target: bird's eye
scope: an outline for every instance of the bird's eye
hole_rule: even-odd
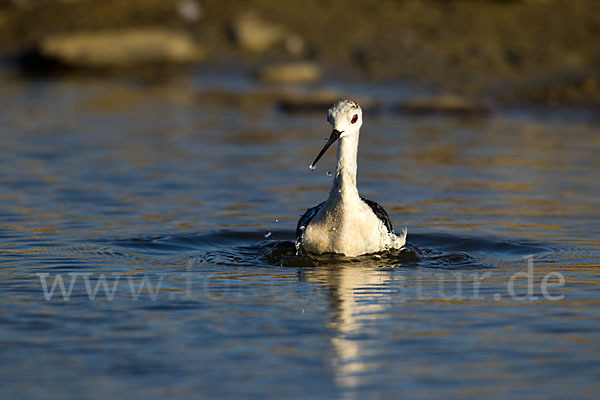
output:
[[[352,117],[351,122],[352,124],[356,123],[358,119],[358,114],[356,114]]]

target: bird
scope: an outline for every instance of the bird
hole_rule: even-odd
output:
[[[338,140],[337,165],[328,198],[317,206],[307,209],[298,222],[296,230],[296,248],[299,254],[317,254],[334,253],[351,257],[403,248],[406,242],[407,232],[405,227],[399,236],[394,231],[390,218],[384,208],[374,201],[361,197],[356,186],[357,156],[360,128],[363,121],[363,113],[361,107],[353,100],[339,100],[328,109],[327,119],[333,129],[324,146],[309,168],[314,171],[317,163],[331,145]]]

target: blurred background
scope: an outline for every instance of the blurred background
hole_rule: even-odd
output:
[[[179,65],[254,74],[263,81],[318,81],[333,77],[358,80],[401,80],[416,82],[502,104],[532,103],[538,105],[599,106],[600,102],[600,46],[596,43],[600,30],[600,6],[596,0],[483,0],[457,1],[446,0],[324,1],[280,1],[259,0],[240,3],[232,0],[124,0],[1,0],[0,5],[0,53],[8,64],[16,60],[25,71],[71,73],[77,70],[112,72],[134,69],[133,75],[139,75],[139,68],[160,67],[164,70]],[[281,63],[295,63],[281,70]]]

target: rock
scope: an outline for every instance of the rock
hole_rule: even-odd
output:
[[[281,43],[286,39],[287,33],[285,28],[279,25],[267,21],[252,12],[247,12],[237,17],[233,24],[232,28],[235,39],[238,44],[243,50],[255,53],[262,53],[277,44]]]
[[[196,93],[196,99],[201,102],[211,104],[218,104],[228,106],[240,107],[245,108],[268,107],[278,103],[281,98],[281,93],[278,91],[267,90],[249,91],[233,91],[218,89],[210,89]]]
[[[345,95],[333,90],[327,89],[317,91],[313,91],[304,93],[300,92],[292,93],[283,96],[279,101],[279,107],[284,111],[290,113],[321,113],[325,114],[330,106],[337,101],[343,98],[349,98],[353,99],[359,103],[364,112],[375,113],[383,108],[381,104],[366,98]]]
[[[319,80],[321,77],[321,70],[318,64],[311,62],[296,62],[294,63],[287,63],[267,65],[259,70],[258,75],[259,79],[268,82],[288,83],[299,82],[313,82]]]
[[[600,71],[588,70],[590,71],[576,71],[568,73],[556,74],[541,78],[534,82],[527,82],[519,87],[511,87],[507,88],[500,95],[501,100],[507,105],[514,106],[529,104],[552,106],[563,106],[588,108],[593,107],[600,108]]]
[[[188,35],[163,29],[129,29],[122,30],[91,32],[80,32],[48,36],[40,44],[37,49],[40,58],[73,67],[100,68],[114,68],[152,64],[187,63],[197,61],[203,58],[203,52]]]
[[[400,112],[416,115],[431,114],[441,114],[466,116],[487,115],[490,111],[486,106],[469,99],[455,95],[447,94],[430,97],[423,98],[405,102],[398,105],[397,108]]]
[[[310,93],[297,93],[286,95],[279,101],[279,105],[282,110],[289,113],[304,113],[323,112],[329,108],[333,103],[342,97],[337,91],[327,90],[323,90]]]
[[[199,20],[203,15],[203,9],[200,3],[199,3],[194,0],[179,0],[176,6],[177,11],[179,15],[183,20],[191,23]]]
[[[297,57],[304,53],[305,47],[304,39],[300,35],[296,34],[292,34],[286,37],[285,44],[286,49],[290,55]]]

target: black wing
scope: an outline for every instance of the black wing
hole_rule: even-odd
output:
[[[302,216],[298,222],[296,232],[296,242],[299,243],[301,242],[304,232],[305,228],[307,227],[309,223],[324,205],[325,201],[316,206],[308,209]]]
[[[374,201],[361,197],[361,200],[367,204],[371,208],[374,213],[381,221],[386,227],[390,233],[394,233],[394,230],[392,224],[388,215],[384,208]]]

